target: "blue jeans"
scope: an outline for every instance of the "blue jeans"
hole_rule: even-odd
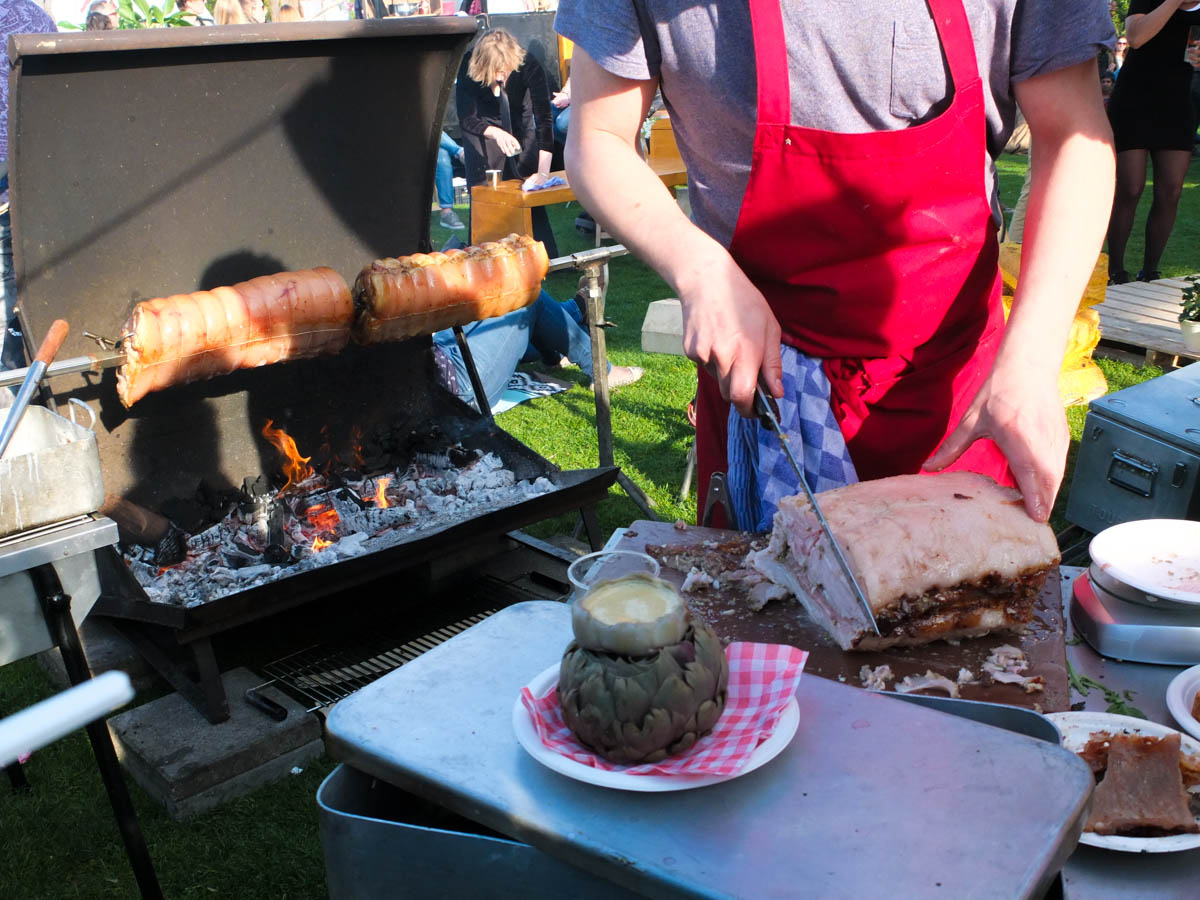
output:
[[[563,355],[590,376],[592,369],[591,343],[587,331],[581,326],[579,309],[573,300],[560,303],[543,290],[533,304],[500,317],[472,322],[463,328],[490,407],[494,406],[506,388],[510,377],[519,363],[540,359],[556,364]],[[433,334],[433,339],[454,363],[458,397],[473,405],[474,392],[451,328]]]
[[[569,125],[570,113],[570,105],[559,110],[554,113],[553,131],[554,137],[558,142],[565,142]]]
[[[435,185],[438,203],[443,209],[454,206],[453,172],[452,159],[461,152],[461,148],[446,133],[442,131],[435,173]]]

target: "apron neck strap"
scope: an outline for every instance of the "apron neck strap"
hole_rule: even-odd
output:
[[[788,59],[781,4],[781,0],[749,0],[756,65],[759,124],[786,124],[791,122],[791,109]],[[978,69],[972,36],[962,0],[927,0],[949,66],[951,81],[954,90],[978,77]]]

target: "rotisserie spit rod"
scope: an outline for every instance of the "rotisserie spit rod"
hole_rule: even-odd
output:
[[[106,369],[115,368],[125,365],[127,361],[125,352],[113,349],[94,354],[57,360],[45,368],[44,379],[86,372],[98,373]],[[554,258],[549,261],[548,271],[553,272],[574,269],[584,272],[606,264],[610,260],[626,255],[629,251],[620,244],[586,250],[572,255]],[[0,372],[0,387],[18,385],[23,381],[28,370],[23,368]]]

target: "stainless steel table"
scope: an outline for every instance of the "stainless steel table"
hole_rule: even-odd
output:
[[[1200,895],[1200,849],[1166,854],[1137,854],[1108,851],[1081,845],[1067,862],[1062,873],[1064,897],[1070,900],[1100,900],[1144,897],[1159,900],[1196,900]],[[1184,668],[1122,662],[1101,657],[1082,641],[1077,642],[1068,617],[1068,661],[1079,674],[1088,676],[1118,691],[1131,691],[1131,703],[1156,722],[1178,729],[1166,706],[1165,697],[1168,684]],[[1085,708],[1104,712],[1108,704],[1101,691],[1093,688],[1084,699],[1072,694],[1072,700],[1085,699]],[[1072,582],[1084,569],[1065,566],[1062,571],[1064,605],[1069,602]]]
[[[751,774],[711,787],[665,794],[608,790],[574,781],[538,765],[516,742],[510,718],[520,687],[559,658],[570,636],[569,612],[563,604],[540,602],[511,606],[339,703],[326,722],[329,752],[361,772],[402,788],[629,890],[658,897],[886,896],[999,897],[1040,896],[1074,847],[1091,787],[1091,773],[1078,757],[1052,744],[932,711],[836,682],[807,676],[798,690],[802,726],[781,756]]]

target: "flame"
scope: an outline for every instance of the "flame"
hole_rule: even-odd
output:
[[[350,441],[351,445],[350,449],[353,456],[353,462],[356,467],[360,469],[364,466],[364,461],[362,455],[361,441],[362,437],[362,432],[361,427],[357,425],[352,425],[350,431]]]
[[[340,522],[340,518],[335,508],[329,503],[319,503],[311,506],[304,512],[308,521],[318,532],[312,543],[311,548],[314,553],[322,550],[332,545],[337,538],[336,529]]]
[[[294,440],[283,430],[273,427],[273,420],[268,419],[261,432],[265,438],[287,458],[288,462],[284,465],[283,470],[288,480],[281,493],[296,484],[312,476],[314,472],[312,468],[307,465],[312,457],[301,457]]]
[[[385,490],[391,479],[390,477],[380,477],[376,483],[376,491],[374,500],[377,507],[381,509],[386,508],[390,506],[385,494]]]

